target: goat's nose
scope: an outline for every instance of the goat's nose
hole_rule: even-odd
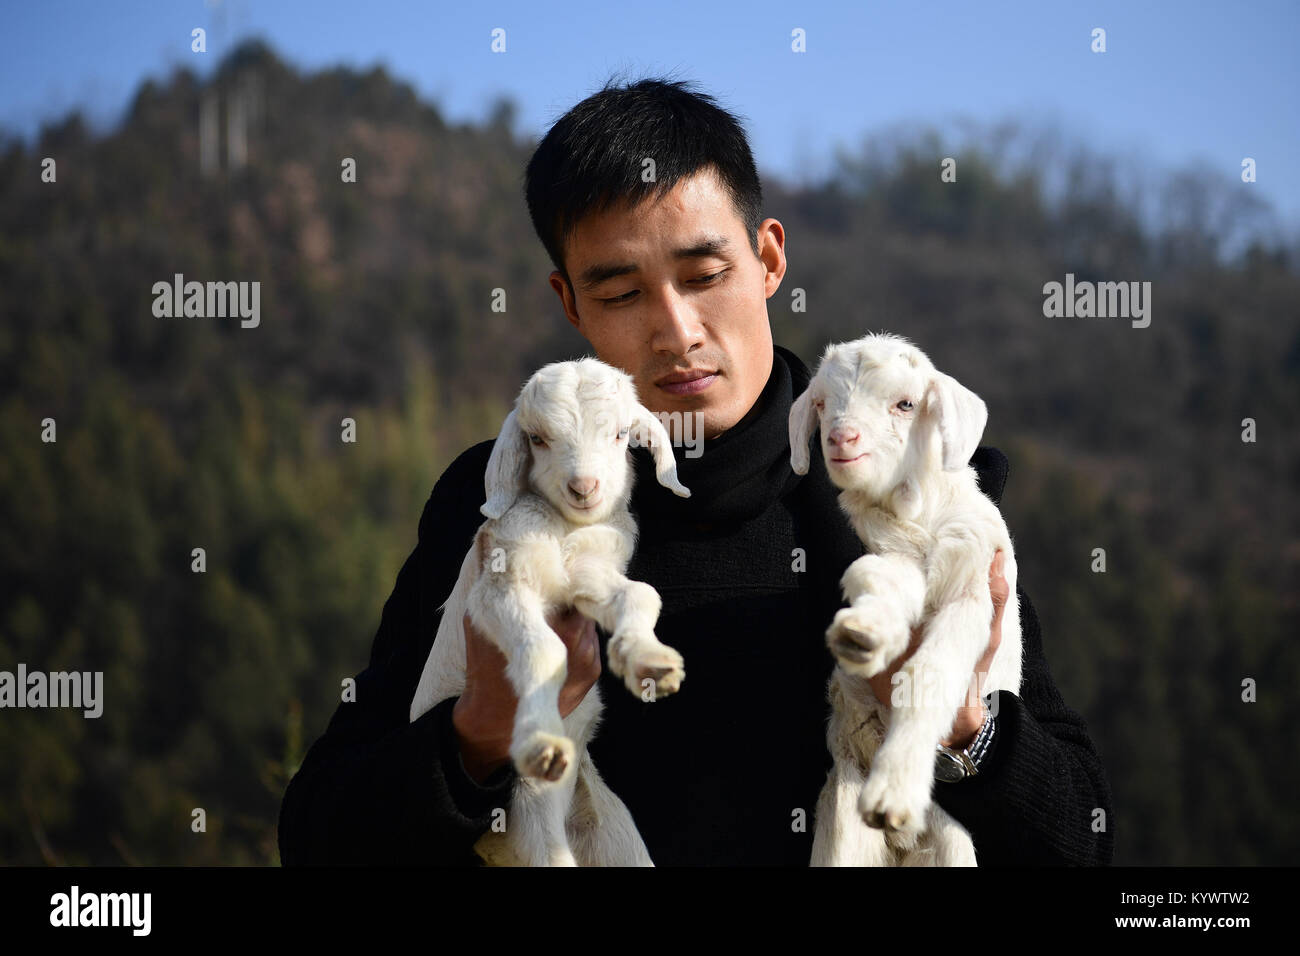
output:
[[[599,482],[594,478],[574,478],[568,484],[569,489],[580,501],[589,497],[596,491]]]
[[[835,426],[828,432],[827,437],[828,442],[833,446],[841,446],[851,444],[859,440],[860,434],[857,429],[847,426]]]

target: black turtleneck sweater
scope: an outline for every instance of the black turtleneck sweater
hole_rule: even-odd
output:
[[[804,477],[789,469],[788,414],[794,397],[806,387],[810,371],[794,354],[778,346],[768,384],[748,414],[692,458],[677,454],[679,476],[693,496],[682,500],[657,484],[648,451],[633,450],[636,479],[631,502],[641,533],[627,576],[653,585],[664,600],[656,635],[685,656],[687,679],[678,695],[644,704],[605,668],[599,680],[606,711],[590,753],[605,780],[628,806],[656,864],[808,864],[815,804],[830,765],[825,741],[826,685],[833,665],[823,635],[841,600],[837,583],[845,567],[865,551],[841,511],[819,454]],[[286,790],[278,829],[282,863],[474,863],[473,844],[491,823],[493,808],[507,806],[517,775],[508,764],[479,786],[464,770],[451,717],[454,698],[409,723],[409,706],[465,552],[483,519],[484,476],[491,440],[463,452],[437,482],[419,524],[419,543],[404,566],[384,610],[368,666],[357,678],[357,700],[342,703]],[[1108,784],[1081,717],[1065,705],[1047,670],[1036,613],[1019,586],[1025,651],[1021,694],[1000,692],[996,744],[979,777],[954,784],[935,783],[935,799],[972,833],[980,864],[1109,864],[1114,844]],[[982,490],[998,503],[1007,472],[1006,457],[982,446],[973,458]],[[1104,810],[1105,830],[1094,832],[1097,809]]]

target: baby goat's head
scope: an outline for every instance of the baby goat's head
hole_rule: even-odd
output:
[[[858,490],[907,518],[919,512],[922,479],[928,469],[960,470],[967,465],[978,444],[988,418],[984,401],[950,377],[937,371],[922,352],[902,337],[884,333],[828,346],[807,389],[793,402],[789,422],[792,470],[804,475],[809,468],[809,445],[812,432],[820,425],[821,446],[830,480],[839,488]]]
[[[595,358],[549,364],[534,374],[524,386],[493,447],[485,475],[487,499],[481,510],[486,517],[500,519],[526,484],[549,501],[570,523],[592,524],[605,520],[616,508],[626,507],[631,491],[629,444],[633,439],[651,449],[659,482],[681,497],[689,497],[689,491],[679,483],[670,438],[660,420],[638,402],[633,377]]]

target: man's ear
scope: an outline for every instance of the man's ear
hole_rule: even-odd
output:
[[[791,454],[791,467],[795,474],[803,475],[808,472],[810,464],[809,444],[812,434],[818,423],[818,417],[811,401],[812,382],[795,400],[791,408],[788,425]]]
[[[987,422],[987,406],[981,398],[946,374],[935,372],[927,389],[925,412],[940,435],[943,468],[947,471],[957,471],[967,466],[978,445]]]
[[[581,333],[580,318],[577,313],[577,301],[572,285],[564,274],[558,270],[553,270],[548,278],[549,283],[556,293],[568,321]]]
[[[527,437],[519,425],[516,407],[509,413],[493,446],[485,472],[486,501],[480,510],[487,518],[499,519],[515,500],[526,479],[526,470],[529,454]]]

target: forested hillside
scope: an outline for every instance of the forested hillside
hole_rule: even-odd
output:
[[[466,446],[494,435],[521,382],[540,364],[586,352],[545,280],[551,267],[528,222],[520,180],[533,143],[515,136],[509,101],[481,125],[455,126],[383,70],[298,73],[257,43],[229,57],[210,84],[184,71],[141,88],[119,128],[97,136],[74,114],[49,127],[36,143],[0,142],[0,669],[104,670],[106,703],[99,720],[66,710],[0,711],[0,863],[275,864],[275,824],[284,784],[339,702],[340,681],[364,668],[381,608],[414,541],[420,511],[440,471]],[[1300,260],[1261,225],[1269,218],[1244,183],[1184,170],[1165,175],[1148,223],[1107,163],[1066,146],[1012,157],[995,136],[955,149],[921,130],[841,156],[831,179],[798,189],[765,177],[767,212],[785,224],[790,271],[769,306],[776,340],[814,363],[824,343],[884,328],[905,334],[990,405],[988,436],[1012,461],[1003,504],[1020,556],[1022,584],[1038,608],[1051,667],[1067,701],[1087,718],[1114,788],[1118,864],[1282,864],[1300,860],[1297,607],[1300,380]],[[1150,327],[1118,319],[1044,317],[1043,286],[1070,273],[1080,280],[1152,282]],[[238,318],[157,318],[152,287],[180,272],[186,279],[261,282],[260,325],[243,329]],[[956,157],[958,182],[940,182],[940,160]],[[43,158],[56,159],[57,180],[42,182]],[[192,832],[193,809],[206,810],[207,832]],[[341,441],[343,418],[355,419],[356,442]],[[192,571],[193,548],[205,549],[206,572]],[[58,441],[42,442],[43,420],[54,419]],[[507,311],[493,311],[493,289],[506,290]],[[345,157],[356,160],[356,182],[340,176]]]

